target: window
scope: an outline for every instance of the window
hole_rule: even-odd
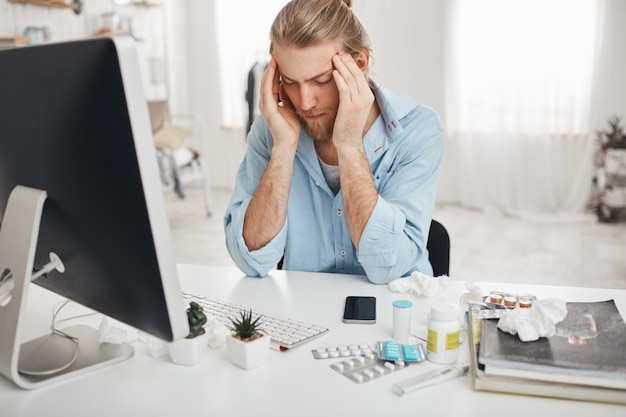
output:
[[[265,61],[269,59],[269,33],[270,27],[276,15],[289,0],[241,0],[237,1],[227,0],[217,0],[216,3],[218,55],[223,88],[222,104],[224,117],[223,125],[227,127],[243,127],[247,121],[247,114],[245,96],[248,70],[258,61]]]
[[[565,134],[586,132],[590,102],[596,26],[596,0],[529,0],[519,1],[477,0],[467,1],[459,0],[453,4],[449,64],[449,112],[454,129],[463,132],[489,133],[493,132],[534,134],[538,133]]]

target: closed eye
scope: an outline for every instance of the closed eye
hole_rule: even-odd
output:
[[[319,85],[322,85],[330,83],[333,79],[332,74],[329,78],[325,79],[319,79],[315,80],[315,83]]]

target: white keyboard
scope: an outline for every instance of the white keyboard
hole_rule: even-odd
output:
[[[272,338],[271,346],[273,349],[283,351],[305,343],[327,333],[329,329],[322,326],[306,323],[292,319],[279,317],[252,310],[252,314],[253,318],[263,316],[261,320],[261,329]],[[240,317],[240,311],[249,311],[249,308],[228,302],[214,300],[186,292],[183,292],[183,299],[188,304],[193,300],[202,306],[206,315],[213,317],[229,328],[233,327],[230,319]]]

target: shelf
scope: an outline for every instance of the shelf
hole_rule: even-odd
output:
[[[163,5],[160,3],[148,1],[136,1],[132,3],[134,6],[147,7],[159,7]]]
[[[13,37],[0,37],[0,49],[5,49],[17,47],[25,46],[29,45],[29,36],[15,36]]]
[[[10,3],[23,4],[29,4],[46,7],[66,8],[71,9],[78,15],[82,10],[82,0],[74,0],[70,3],[67,3],[63,0],[9,0]]]

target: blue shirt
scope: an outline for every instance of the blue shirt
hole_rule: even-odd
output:
[[[245,212],[269,161],[272,144],[272,137],[262,117],[256,119],[248,136],[248,149],[238,171],[234,190],[224,218],[227,249],[235,264],[248,276],[264,277],[284,255],[284,269],[293,270],[366,275],[371,282],[383,284],[417,270],[432,277],[433,271],[429,262],[426,246],[435,198],[438,175],[444,152],[443,130],[439,118],[433,110],[410,99],[378,87],[374,91],[381,113],[364,138],[364,147],[379,195],[378,200],[362,234],[358,253],[352,243],[345,219],[342,192],[334,194],[326,183],[315,151],[313,139],[301,130],[295,158],[286,219],[283,229],[264,247],[253,251],[247,249],[242,233]]]

